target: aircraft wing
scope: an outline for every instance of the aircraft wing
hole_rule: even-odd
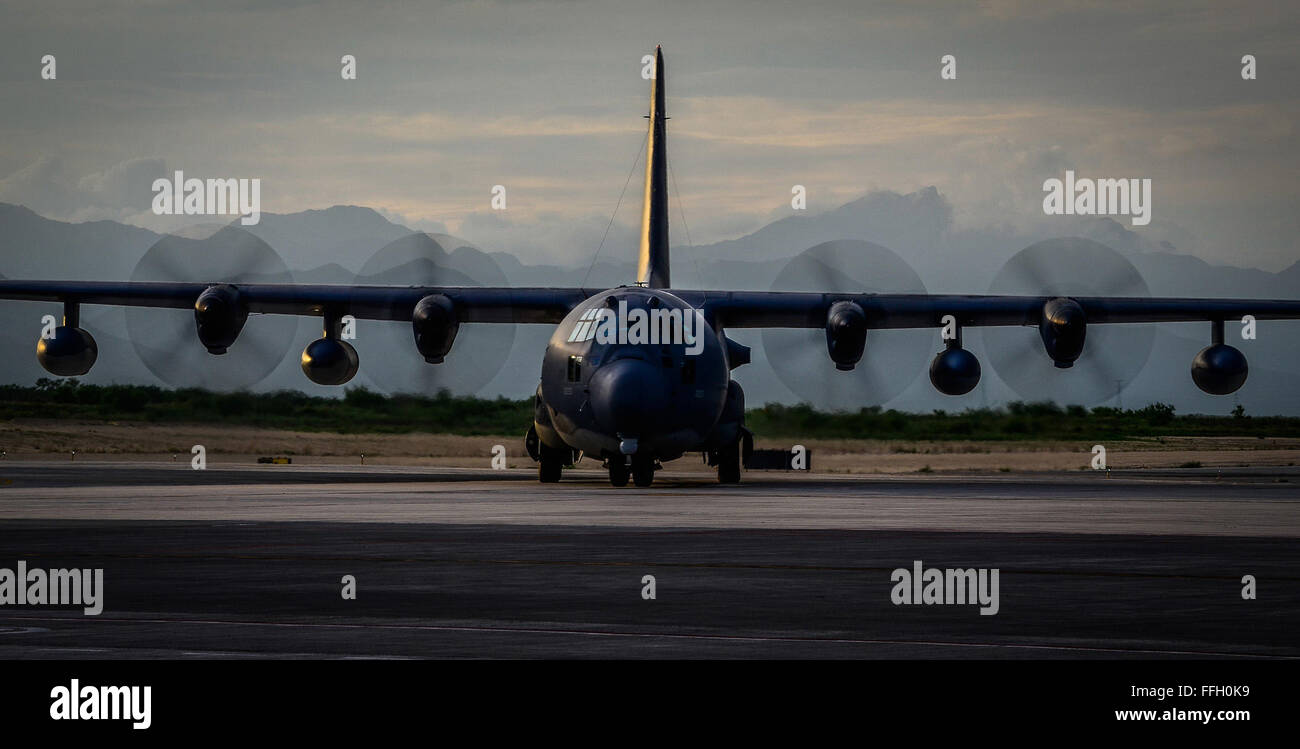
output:
[[[1045,305],[1063,296],[1015,296],[670,290],[725,328],[817,328],[825,326],[831,307],[838,302],[853,302],[863,311],[869,329],[939,327],[944,316],[951,315],[963,326],[1039,325]],[[330,309],[362,319],[409,321],[416,302],[429,295],[443,295],[454,303],[458,323],[557,323],[598,289],[533,287],[442,287],[264,284],[238,284],[239,298],[249,313],[320,316]],[[1300,319],[1300,300],[1270,300],[1199,298],[1068,297],[1079,305],[1088,323],[1134,323],[1231,320],[1251,315],[1258,319]],[[192,309],[199,296],[215,284],[195,283],[28,281],[0,279],[0,299],[184,309]]]
[[[852,302],[860,308],[870,329],[940,327],[944,316],[952,315],[961,326],[1001,326],[1040,325],[1047,304],[1067,297],[1041,296],[945,295],[914,294],[863,294],[784,292],[673,291],[680,297],[711,315],[722,327],[743,328],[785,327],[790,328],[819,328],[825,326],[832,306],[841,301]],[[1068,297],[1078,304],[1087,323],[1136,323],[1234,320],[1250,314],[1257,319],[1300,319],[1300,300],[1269,300],[1194,298]]]
[[[1029,296],[993,296],[670,290],[719,328],[825,328],[829,355],[838,369],[853,369],[864,354],[868,329],[944,328],[949,351],[942,363],[953,371],[950,376],[932,369],[932,380],[948,394],[965,393],[978,378],[978,365],[960,345],[963,326],[1036,326],[1048,354],[1058,367],[1067,368],[1082,354],[1087,327],[1094,324],[1210,321],[1211,343],[1193,362],[1193,376],[1204,391],[1222,394],[1233,392],[1245,379],[1248,365],[1240,352],[1225,344],[1224,323],[1250,316],[1257,320],[1300,319],[1300,300]],[[338,385],[349,380],[358,368],[356,353],[337,339],[341,317],[412,322],[416,346],[428,362],[438,363],[449,352],[460,323],[557,323],[597,291],[578,288],[433,287],[408,286],[21,281],[2,280],[0,298],[63,303],[63,323],[51,340],[38,344],[38,358],[47,370],[60,375],[83,374],[93,365],[97,351],[92,337],[77,326],[81,304],[119,305],[194,310],[198,338],[211,353],[221,354],[235,341],[249,313],[321,316],[329,339],[312,343],[303,354],[303,369],[318,384]]]
[[[1300,300],[1268,300],[1124,297],[997,296],[770,292],[679,292],[684,299],[704,312],[720,328],[825,328],[828,355],[840,371],[854,369],[864,354],[869,329],[942,328],[947,349],[936,356],[930,368],[931,383],[949,396],[966,394],[979,382],[980,368],[975,356],[962,348],[961,328],[971,326],[1035,326],[1047,354],[1057,368],[1070,368],[1083,352],[1088,327],[1095,324],[1209,321],[1209,344],[1192,362],[1192,378],[1202,391],[1222,396],[1236,391],[1247,378],[1248,365],[1242,352],[1225,343],[1225,323],[1250,316],[1257,320],[1300,319]]]
[[[258,313],[320,316],[332,311],[362,319],[410,321],[415,304],[425,296],[440,295],[452,300],[458,322],[477,323],[556,323],[591,293],[575,288],[432,287],[268,284],[237,284],[239,300],[248,313]],[[0,280],[0,299],[164,308],[193,309],[200,295],[215,284],[199,283],[113,282],[79,282]]]

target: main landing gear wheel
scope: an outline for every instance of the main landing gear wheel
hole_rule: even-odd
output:
[[[638,487],[649,487],[653,483],[655,468],[654,459],[641,460],[633,459],[632,472],[633,483]]]
[[[739,441],[734,444],[724,447],[719,451],[717,461],[718,481],[722,484],[739,484],[741,476],[741,445]]]
[[[625,487],[629,480],[630,470],[625,460],[620,458],[608,460],[608,465],[609,477],[611,485],[615,487]]]
[[[539,479],[542,483],[556,483],[560,480],[563,467],[568,461],[567,451],[550,448],[542,444],[540,448]]]

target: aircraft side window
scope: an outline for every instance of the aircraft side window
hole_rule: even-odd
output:
[[[695,382],[695,359],[687,357],[683,363],[682,372],[682,382],[685,384],[691,384]]]
[[[579,356],[571,355],[568,357],[567,376],[568,382],[578,382],[581,378],[581,370],[583,357]]]

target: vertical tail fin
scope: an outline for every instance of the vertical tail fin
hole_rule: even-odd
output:
[[[656,47],[655,76],[652,81],[652,89],[645,173],[645,188],[637,278],[637,283],[652,288],[670,288],[670,271],[668,225],[668,208],[665,113],[664,103],[665,97],[664,63],[661,48]]]

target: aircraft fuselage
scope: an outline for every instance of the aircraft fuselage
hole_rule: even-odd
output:
[[[730,379],[725,343],[704,315],[667,290],[631,286],[612,289],[596,294],[578,306],[556,327],[544,355],[536,405],[535,429],[542,443],[554,449],[571,448],[591,457],[616,462],[671,460],[691,451],[708,451],[736,441],[741,420],[721,417],[743,413],[743,396]],[[729,398],[741,400],[727,409]]]

